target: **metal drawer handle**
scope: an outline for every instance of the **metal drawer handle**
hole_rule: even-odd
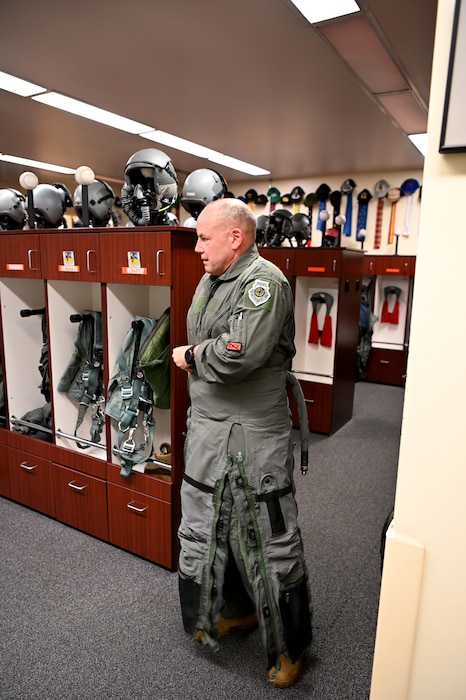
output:
[[[141,513],[145,512],[147,510],[148,506],[140,507],[135,506],[132,502],[128,503],[127,502],[127,507],[132,510],[137,511],[135,512]]]
[[[163,276],[167,273],[161,271],[160,261],[164,251],[159,249],[156,253],[156,272],[159,276]]]
[[[95,254],[96,252],[95,250],[91,249],[90,249],[86,251],[86,262],[87,272],[90,273],[95,273],[96,271],[97,270],[91,268],[91,254]]]
[[[85,484],[80,486],[73,481],[72,481],[68,483],[68,486],[73,489],[80,492],[84,491],[87,487],[87,485]]]
[[[306,398],[304,399],[305,403],[315,403],[315,400],[313,399],[308,399]]]
[[[34,471],[37,467],[37,465],[28,465],[27,462],[24,462],[20,463],[21,468],[22,468],[28,471]]]
[[[32,255],[33,253],[37,253],[37,250],[33,249],[29,249],[27,252],[28,260],[28,265],[30,270],[32,271],[36,271],[39,269],[38,268],[33,266],[32,261]]]
[[[380,364],[388,364],[391,362],[387,360],[381,360],[383,359],[379,360]]]

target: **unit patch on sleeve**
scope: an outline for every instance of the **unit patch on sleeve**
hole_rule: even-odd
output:
[[[271,308],[275,287],[274,283],[264,280],[256,279],[253,283],[249,284],[246,288],[244,300],[244,304],[250,308],[259,307]]]

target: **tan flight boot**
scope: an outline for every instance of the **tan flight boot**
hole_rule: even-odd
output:
[[[218,637],[219,639],[227,635],[233,630],[248,631],[252,631],[258,627],[258,621],[257,614],[255,611],[242,618],[231,619],[220,617],[218,625]]]
[[[234,630],[243,631],[252,631],[258,627],[258,621],[257,614],[254,610],[254,612],[242,618],[233,618],[233,619],[221,617],[219,618],[218,629],[218,640],[224,637]],[[195,635],[195,641],[201,641],[204,634],[203,630],[198,630]]]
[[[280,667],[278,671],[275,666],[269,670],[268,675],[270,681],[274,687],[281,688],[287,688],[296,682],[301,672],[303,664],[302,658],[299,658],[293,665],[284,654],[280,654]]]

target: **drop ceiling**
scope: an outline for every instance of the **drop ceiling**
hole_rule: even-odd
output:
[[[329,174],[421,169],[424,160],[402,131],[361,86],[356,77],[287,0],[237,0],[233,3],[210,0],[132,0],[81,0],[75,3],[59,0],[27,0],[20,5],[12,0],[2,0],[0,7],[1,46],[0,70],[268,169],[270,182]],[[154,143],[0,90],[1,115],[0,152],[73,167],[88,165],[119,192],[126,162],[139,149],[159,147]],[[428,105],[437,1],[431,0],[365,0],[359,4],[377,24],[422,101]],[[181,184],[188,173],[200,167],[216,167],[206,161],[160,145],[172,159]],[[1,162],[0,183],[14,187],[25,168]],[[74,179],[35,169],[41,182],[61,181],[74,189]],[[235,170],[218,167],[234,192],[234,183],[252,179]]]

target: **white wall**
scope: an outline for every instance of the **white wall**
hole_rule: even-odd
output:
[[[423,171],[394,171],[396,172],[346,173],[304,179],[299,182],[295,180],[265,181],[256,179],[233,184],[231,189],[236,196],[244,195],[250,189],[254,189],[259,194],[266,194],[271,185],[277,188],[282,195],[289,193],[297,185],[301,186],[306,194],[315,192],[321,183],[326,183],[332,190],[339,190],[344,180],[351,178],[356,182],[353,197],[352,237],[342,236],[342,246],[360,250],[362,244],[355,237],[358,207],[357,196],[364,189],[368,189],[373,196],[368,205],[367,232],[364,250],[369,253],[382,254],[395,254],[395,243],[388,245],[387,241],[391,209],[389,200],[384,200],[382,227],[382,244],[379,250],[373,250],[377,204],[374,194],[376,183],[383,178],[392,187],[399,187],[407,178],[415,178],[422,185]],[[412,206],[412,215],[410,220],[409,235],[399,235],[398,254],[416,255],[418,242],[420,203],[419,190],[413,195]],[[404,196],[397,202],[395,213],[395,228],[401,234],[404,228],[408,198]],[[318,218],[318,204],[313,207],[313,230],[312,243],[316,246],[321,246],[321,232],[316,230]],[[255,215],[269,214],[269,203],[264,206],[255,205],[254,210]],[[180,206],[180,218],[182,223],[189,217],[188,213]],[[327,208],[331,217],[326,226],[330,228],[333,217],[333,207],[329,204]],[[293,213],[293,206],[278,203],[275,208],[285,208]],[[341,213],[346,212],[346,196],[342,196]],[[301,203],[299,210],[307,214],[308,208]]]
[[[465,444],[466,342],[466,297],[465,293],[466,233],[462,222],[466,193],[466,154],[440,155],[438,151],[455,0],[439,0],[429,119],[429,146],[425,164],[408,366],[397,485],[394,523],[387,541],[372,682],[371,700],[466,700],[466,456]]]

